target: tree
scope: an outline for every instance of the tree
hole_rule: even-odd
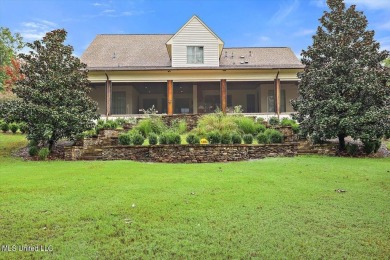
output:
[[[6,81],[9,79],[9,75],[6,73],[7,67],[12,66],[12,60],[16,60],[15,59],[17,52],[23,48],[25,44],[23,42],[22,38],[19,33],[14,34],[7,28],[0,27],[0,91],[4,91],[4,85],[6,85]]]
[[[297,75],[301,80],[299,84],[299,97],[292,101],[293,108],[297,111],[296,118],[301,124],[301,128],[305,134],[311,135],[315,140],[319,141],[338,137],[340,151],[345,149],[345,137],[350,136],[355,139],[374,140],[382,136],[386,129],[390,127],[389,119],[390,111],[390,88],[385,86],[390,77],[389,73],[380,63],[389,56],[389,51],[379,51],[379,43],[374,40],[374,31],[367,30],[367,20],[363,13],[355,10],[355,6],[351,5],[347,10],[342,0],[326,0],[331,12],[325,11],[320,20],[321,24],[313,38],[313,45],[302,51],[302,62],[306,66],[303,72]]]
[[[97,110],[97,103],[90,98],[87,94],[90,90],[89,83],[87,76],[86,65],[80,62],[80,60],[72,55],[73,49],[70,45],[65,46],[64,43],[67,34],[65,30],[56,30],[48,32],[42,40],[26,44],[33,50],[26,54],[19,54],[22,61],[20,70],[24,77],[16,82],[13,91],[21,100],[6,102],[0,110],[0,117],[2,113],[6,121],[22,121],[27,123],[28,129],[28,139],[37,141],[48,146],[50,151],[60,138],[67,138],[74,139],[76,135],[95,126],[92,120],[98,119]]]

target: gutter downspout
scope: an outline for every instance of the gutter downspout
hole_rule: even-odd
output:
[[[111,113],[111,80],[110,82],[109,77],[105,70],[104,73],[106,76],[106,120],[108,120],[108,117]]]

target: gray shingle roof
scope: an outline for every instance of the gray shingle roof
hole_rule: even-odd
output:
[[[304,67],[291,50],[292,49],[284,47],[250,48],[224,48],[220,60],[220,67],[200,68],[172,68],[165,43],[173,36],[172,34],[148,35],[117,35],[97,35],[81,57],[81,61],[87,64],[90,70],[146,70],[169,69],[219,69],[224,68],[228,69],[273,68],[302,68]]]

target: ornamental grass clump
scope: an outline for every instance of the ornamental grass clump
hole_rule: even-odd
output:
[[[40,160],[46,160],[50,152],[49,148],[45,147],[43,148],[41,148],[38,153],[38,156]]]
[[[189,144],[199,144],[200,142],[200,138],[197,136],[193,134],[189,134],[186,138],[186,142]]]
[[[151,116],[153,117],[143,119],[139,121],[139,123],[133,128],[139,131],[144,137],[146,137],[151,133],[160,134],[165,131],[166,131],[167,127],[160,117],[158,116]]]
[[[206,136],[206,134],[212,131],[217,131],[221,133],[227,133],[236,132],[238,131],[238,127],[236,123],[234,122],[235,118],[232,116],[227,116],[222,113],[213,113],[215,114],[210,114],[204,115],[199,118],[197,127],[193,130],[200,136]]]
[[[251,118],[246,117],[242,116],[236,116],[234,120],[237,125],[239,132],[243,134],[255,134],[256,130],[256,126],[255,121]]]

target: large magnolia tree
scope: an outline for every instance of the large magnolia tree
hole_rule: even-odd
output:
[[[390,126],[389,122],[390,110],[390,88],[385,85],[389,78],[389,73],[381,64],[389,55],[389,51],[379,51],[380,46],[378,42],[374,40],[374,31],[367,29],[367,20],[364,14],[356,10],[354,4],[347,9],[342,0],[326,0],[331,11],[325,11],[320,20],[321,25],[317,28],[317,32],[313,37],[313,44],[306,50],[302,50],[302,62],[306,66],[303,73],[298,75],[301,80],[299,86],[299,97],[292,101],[293,108],[298,112],[296,116],[304,133],[311,135],[315,140],[319,141],[338,137],[341,151],[345,148],[345,137],[350,136],[356,139],[374,141],[381,137]]]
[[[67,34],[65,30],[55,30],[46,34],[45,38],[26,45],[33,50],[28,54],[20,54],[21,63],[20,72],[23,76],[20,80],[16,81],[13,91],[19,99],[5,103],[0,108],[0,116],[10,122],[15,121],[21,121],[27,123],[28,127],[28,139],[37,141],[48,146],[50,150],[60,138],[73,138],[78,134],[94,126],[93,120],[98,118],[97,112],[97,104],[87,94],[90,90],[86,69],[86,65],[80,62],[78,58],[72,55],[73,49],[70,45],[63,45]]]

